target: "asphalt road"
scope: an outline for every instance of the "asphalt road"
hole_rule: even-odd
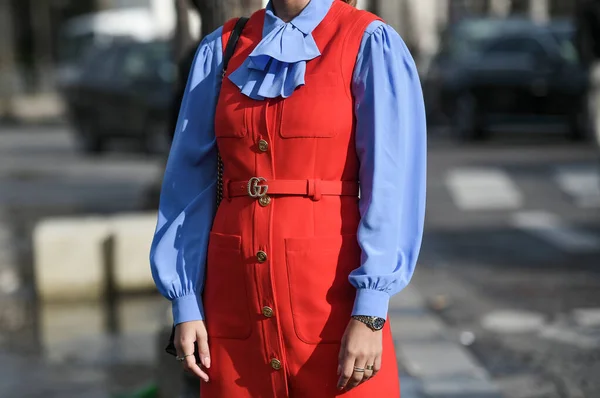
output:
[[[414,283],[449,326],[456,339],[467,345],[485,366],[508,398],[600,397],[600,266],[600,153],[590,144],[574,144],[554,135],[498,134],[489,142],[466,145],[455,142],[443,131],[434,130],[430,135],[428,201],[425,239]],[[28,263],[27,235],[37,219],[53,215],[103,213],[137,210],[146,202],[148,189],[161,174],[162,160],[134,154],[120,147],[105,156],[90,158],[78,153],[68,131],[63,128],[0,128],[0,226],[16,229],[23,238],[16,258],[4,258],[0,264],[0,297],[31,297],[31,271],[13,268],[15,263]],[[5,332],[9,324],[27,342],[39,339],[40,331],[30,331],[39,323],[12,317],[0,304],[0,348],[14,343]]]
[[[600,153],[590,144],[574,144],[552,135],[498,134],[489,142],[470,145],[458,144],[440,134],[431,136],[429,158],[428,208],[425,236],[420,265],[415,275],[415,283],[450,327],[455,338],[470,347],[508,398],[600,397],[600,233]]]
[[[161,162],[155,158],[129,153],[126,147],[115,147],[114,151],[100,157],[88,157],[79,153],[68,129],[61,127],[37,128],[9,128],[0,126],[0,208],[9,208],[17,211],[28,210],[34,212],[43,211],[47,217],[48,213],[93,212],[112,212],[134,210],[139,207],[146,189],[160,175]]]

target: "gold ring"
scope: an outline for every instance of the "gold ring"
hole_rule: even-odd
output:
[[[368,370],[373,370],[373,365],[366,365],[365,369]]]

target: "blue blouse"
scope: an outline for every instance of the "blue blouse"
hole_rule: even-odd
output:
[[[352,88],[355,101],[356,131],[356,146],[360,162],[359,176],[361,193],[359,204],[361,219],[357,233],[362,252],[361,266],[349,274],[349,282],[358,289],[352,314],[387,317],[389,298],[403,289],[412,277],[421,245],[425,208],[426,166],[426,124],[422,92],[415,64],[403,40],[390,26],[376,20],[365,31],[356,62]],[[205,319],[201,295],[203,287],[208,239],[215,211],[216,179],[216,145],[214,122],[222,60],[221,27],[203,40],[197,52],[181,107],[178,124],[167,164],[162,187],[158,219],[150,256],[153,277],[160,293],[172,301],[174,323]],[[274,15],[271,5],[267,6],[262,40],[241,67],[230,74],[229,78],[246,95],[257,100],[291,96],[297,86],[304,84],[305,63],[321,55],[311,33],[325,16],[334,0],[312,0],[302,13],[287,24]]]

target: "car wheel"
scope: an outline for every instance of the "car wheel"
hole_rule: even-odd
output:
[[[90,122],[84,121],[78,122],[77,133],[77,143],[80,150],[85,153],[90,154],[98,154],[102,153],[105,149],[105,140],[98,131],[94,128]]]
[[[457,97],[455,104],[453,118],[453,126],[458,138],[464,141],[472,141],[481,140],[487,138],[486,133],[482,126],[478,112],[478,108],[476,100],[471,94],[462,94]]]

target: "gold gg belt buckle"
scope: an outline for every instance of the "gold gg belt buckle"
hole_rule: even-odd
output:
[[[258,185],[267,181],[264,177],[252,177],[248,182],[247,191],[248,195],[253,198],[258,198],[262,197],[266,195],[268,190],[268,185]]]

